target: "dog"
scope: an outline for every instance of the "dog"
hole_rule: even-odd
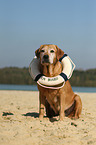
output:
[[[39,119],[42,120],[44,116],[44,110],[46,110],[46,114],[48,118],[59,115],[59,119],[62,120],[63,120],[65,116],[69,117],[70,118],[75,119],[79,118],[82,110],[82,102],[80,96],[74,93],[69,82],[69,80],[67,80],[62,88],[58,89],[55,89],[45,88],[39,85],[38,84],[39,96],[40,103],[39,108]],[[47,77],[53,77],[59,75],[62,71],[62,66],[59,60],[64,54],[64,53],[57,45],[49,44],[44,45],[46,44],[42,45],[41,44],[40,48],[35,51],[37,58],[40,58],[40,69],[41,73]]]

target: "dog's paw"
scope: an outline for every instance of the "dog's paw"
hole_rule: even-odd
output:
[[[59,120],[62,121],[64,120],[64,116],[60,116]]]
[[[39,120],[42,121],[43,119],[43,115],[39,115]]]
[[[80,117],[76,116],[71,117],[72,120],[76,120]]]

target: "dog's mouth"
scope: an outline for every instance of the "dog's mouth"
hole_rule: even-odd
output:
[[[44,65],[49,65],[50,63],[50,62],[46,60],[46,61],[43,60],[41,64]]]

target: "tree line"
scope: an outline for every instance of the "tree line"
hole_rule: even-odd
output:
[[[11,84],[26,85],[36,85],[36,81],[35,83],[34,81],[31,77],[29,73],[29,68],[23,67],[25,68],[11,67],[6,67],[4,68],[0,68],[0,84]],[[76,70],[74,71],[72,76],[69,81],[70,81],[71,85],[74,86],[81,86],[92,87],[96,87],[96,69],[90,69],[85,71],[83,70]]]

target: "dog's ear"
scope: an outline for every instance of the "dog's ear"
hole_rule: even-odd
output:
[[[38,59],[40,56],[40,51],[43,46],[42,44],[40,47],[40,48],[35,51],[35,53]]]
[[[40,56],[40,48],[36,50],[35,53],[38,59]]]
[[[57,52],[57,57],[58,61],[62,56],[63,58],[64,52],[65,51],[62,51],[56,44]]]

